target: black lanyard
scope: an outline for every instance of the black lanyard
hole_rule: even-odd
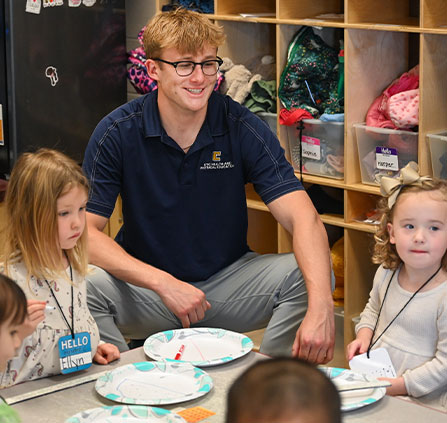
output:
[[[420,290],[424,288],[438,273],[442,267],[442,263],[434,274],[430,276],[428,280],[416,290],[410,298],[404,305],[401,309],[391,321],[377,338],[373,343],[373,339],[377,328],[380,316],[388,291],[397,269],[393,273],[386,289],[382,303],[380,307],[376,322],[371,338],[369,346],[367,352],[367,358],[370,359],[370,350],[377,342],[396,319]]]
[[[73,289],[73,280],[72,267],[70,263],[66,254],[65,255],[69,264],[71,284],[71,303],[72,315],[71,317],[72,323],[71,327],[63,311],[61,306],[54,293],[49,283],[45,278],[45,280],[52,295],[57,305],[62,316],[71,332],[72,338],[73,339],[75,338],[74,331],[74,310]]]

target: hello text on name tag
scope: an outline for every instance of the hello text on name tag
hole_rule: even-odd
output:
[[[74,338],[70,335],[64,336],[59,339],[58,343],[60,362],[61,372],[65,374],[85,369],[91,366],[92,362],[91,340],[88,332],[74,334]]]

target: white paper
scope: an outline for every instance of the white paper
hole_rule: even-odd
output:
[[[397,377],[396,372],[390,358],[389,354],[385,348],[378,348],[370,351],[370,358],[368,358],[366,353],[355,356],[349,363],[350,369],[356,372],[372,378],[384,377],[393,378]]]
[[[40,14],[41,8],[41,0],[27,0],[26,7],[25,11],[29,13],[38,14]]]
[[[44,8],[49,7],[58,6],[62,6],[63,4],[63,0],[43,0],[43,6]]]

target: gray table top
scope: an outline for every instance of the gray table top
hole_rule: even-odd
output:
[[[13,407],[17,410],[22,419],[23,423],[62,423],[69,417],[83,410],[94,408],[104,405],[118,405],[100,396],[95,389],[95,381],[91,380],[75,386],[66,386],[91,378],[125,364],[147,360],[142,348],[138,348],[122,354],[121,360],[106,366],[93,365],[90,369],[76,374],[51,377],[20,384],[0,391],[1,395],[9,402],[16,402]],[[447,414],[414,403],[403,399],[385,396],[378,402],[363,408],[345,413],[343,417],[343,422],[348,423],[394,423],[447,422]],[[194,400],[178,404],[163,406],[161,407],[175,411],[196,406],[200,406],[217,413],[203,421],[210,423],[221,423],[225,422],[226,393],[233,380],[246,368],[256,361],[267,357],[251,351],[248,355],[234,361],[221,365],[204,369],[213,377],[214,386],[210,393]],[[18,402],[22,397],[31,395],[41,395]],[[41,394],[49,390],[56,391],[42,395]]]

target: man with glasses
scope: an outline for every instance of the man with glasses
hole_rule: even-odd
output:
[[[267,326],[261,348],[262,352],[273,355],[292,354],[313,362],[324,363],[333,358],[334,326],[329,249],[325,230],[318,215],[284,154],[276,137],[260,119],[236,102],[213,91],[221,62],[216,49],[226,41],[222,28],[210,22],[204,15],[183,9],[155,15],[147,25],[144,36],[148,75],[157,81],[158,89],[122,106],[105,117],[94,131],[85,154],[84,169],[91,183],[87,213],[90,261],[97,267],[88,277],[89,307],[99,326],[101,338],[118,346],[122,352],[128,348],[125,339],[141,340],[156,332],[183,327],[215,327],[244,332]],[[247,209],[244,186],[251,182],[276,219],[292,234],[294,254],[257,255],[247,247]],[[122,197],[123,225],[115,241],[102,232],[112,212],[119,193]]]

